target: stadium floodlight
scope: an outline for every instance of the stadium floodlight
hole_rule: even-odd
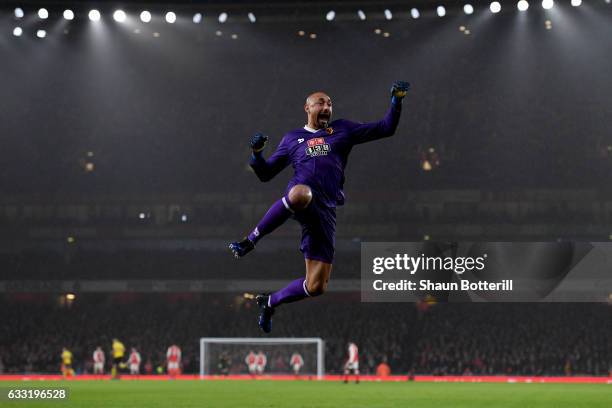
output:
[[[42,8],[38,10],[38,17],[41,19],[47,19],[49,16],[48,10],[44,8]]]
[[[390,9],[386,9],[385,8],[384,13],[386,20],[392,20],[393,16],[391,11]]]
[[[571,0],[571,4],[573,7],[577,7],[581,5],[582,4],[582,0]]]
[[[18,19],[19,19],[23,18],[25,14],[22,8],[20,8],[18,7],[14,9],[14,16]]]
[[[309,353],[304,359],[306,363],[310,362],[312,374],[316,374],[318,379],[322,379],[325,373],[324,363],[324,341],[320,338],[300,338],[296,337],[284,338],[280,337],[276,338],[200,338],[200,377],[203,378],[208,375],[217,374],[213,371],[217,364],[220,354],[232,349],[232,354],[237,354],[244,353],[245,357],[250,349],[263,349],[270,353],[273,349],[276,354],[286,354],[287,361],[292,353],[297,350],[301,349],[304,354]]]
[[[525,11],[529,8],[529,4],[528,1],[524,0],[520,0],[517,4],[517,7],[519,11]]]
[[[464,12],[466,15],[470,15],[473,14],[474,10],[473,6],[470,4],[465,4],[463,8]]]
[[[412,8],[411,11],[411,15],[413,19],[418,19],[420,17],[420,13],[418,9],[414,8]]]
[[[140,13],[140,20],[145,23],[149,23],[150,22],[152,17],[150,12],[146,10],[145,10]]]
[[[90,20],[96,22],[100,20],[101,16],[100,12],[98,10],[94,9],[93,9],[89,11],[88,16]]]
[[[257,19],[254,13],[250,12],[248,14],[248,18],[251,23],[255,23],[257,20]]]
[[[117,22],[121,23],[125,22],[127,17],[126,14],[123,10],[115,10],[113,14],[113,19]]]
[[[223,13],[219,14],[218,19],[219,23],[225,23],[227,21],[228,17],[228,13],[226,12],[221,12]]]
[[[541,4],[543,8],[547,10],[552,9],[554,5],[554,1],[552,0],[543,0]]]
[[[72,10],[68,9],[65,9],[63,13],[63,18],[66,20],[70,21],[74,19],[74,13]]]
[[[46,31],[41,29],[39,30],[38,30],[36,35],[37,35],[38,38],[42,38],[41,39],[46,37]]]
[[[171,11],[170,11],[166,13],[165,18],[166,22],[170,24],[171,24],[175,23],[176,19],[177,18],[175,13]]]
[[[362,21],[366,20],[366,15],[364,11],[362,10],[358,10],[357,12],[358,18]]]
[[[438,16],[440,17],[444,17],[446,14],[446,10],[444,6],[438,6],[436,10]]]
[[[21,27],[15,27],[13,31],[13,35],[17,37],[20,37],[22,35],[23,31]]]
[[[501,11],[501,5],[499,2],[495,1],[490,4],[490,11],[493,13],[497,13]]]
[[[203,17],[202,13],[195,13],[192,19],[193,23],[197,24],[201,23]]]
[[[183,222],[187,222],[188,218],[189,217],[185,214],[181,215],[181,221]]]
[[[326,17],[325,17],[327,21],[333,21],[335,18],[335,11],[333,10],[331,10],[327,12]]]

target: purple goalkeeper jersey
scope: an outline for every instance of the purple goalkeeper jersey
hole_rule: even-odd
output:
[[[268,181],[290,164],[294,167],[294,175],[287,187],[287,193],[293,185],[302,184],[307,185],[313,190],[313,194],[318,201],[331,208],[344,203],[343,185],[345,180],[344,173],[350,151],[354,145],[376,140],[393,135],[397,127],[401,111],[401,105],[392,104],[385,116],[381,121],[370,123],[357,123],[342,119],[332,121],[327,128],[313,132],[304,128],[291,131],[285,134],[275,152],[266,161],[261,154],[254,154],[249,163],[261,181]]]

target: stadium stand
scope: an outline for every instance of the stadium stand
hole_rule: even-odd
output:
[[[377,366],[386,356],[393,374],[465,375],[469,374],[544,375],[609,375],[612,365],[612,306],[605,304],[412,304],[362,304],[357,309],[352,304],[359,300],[359,294],[337,294],[332,297],[315,299],[296,307],[285,306],[275,320],[275,336],[307,337],[315,333],[326,341],[326,367],[328,373],[340,373],[348,341],[359,344],[363,374],[374,373]],[[5,373],[42,372],[58,372],[61,347],[67,346],[74,352],[76,373],[92,372],[91,354],[98,344],[107,350],[113,337],[122,338],[127,347],[136,347],[142,352],[143,362],[151,361],[154,367],[163,363],[166,347],[174,341],[183,348],[185,373],[195,373],[198,369],[198,338],[203,337],[259,337],[253,304],[241,296],[222,294],[96,294],[78,295],[74,303],[58,302],[59,296],[26,294],[5,294],[0,299],[0,359]],[[242,358],[233,358],[232,372],[243,370]],[[324,314],[324,319],[309,318]]]

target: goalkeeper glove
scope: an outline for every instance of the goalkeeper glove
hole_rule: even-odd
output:
[[[392,104],[400,104],[410,88],[410,84],[405,81],[397,81],[392,84],[391,90],[391,94]]]
[[[264,150],[266,143],[267,145],[268,137],[262,133],[259,132],[250,138],[250,146],[254,153],[258,153]]]

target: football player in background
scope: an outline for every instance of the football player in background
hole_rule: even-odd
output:
[[[348,357],[344,367],[344,383],[348,383],[349,379],[349,376],[351,372],[355,375],[355,383],[358,384],[359,382],[359,365],[358,348],[356,344],[351,342],[348,346]]]
[[[173,376],[180,375],[181,371],[180,372],[181,357],[182,353],[180,348],[176,344],[172,344],[167,350],[166,356],[167,358],[167,369],[168,375]]]
[[[72,367],[73,361],[73,355],[71,351],[66,348],[62,348],[61,358],[62,362],[61,367],[61,371],[64,378],[69,378],[74,376],[74,371]]]
[[[135,349],[137,348],[132,348],[128,359],[128,363],[131,376],[132,375],[139,375],[140,373],[140,365],[142,360],[141,357],[140,353]]]
[[[302,357],[298,352],[294,352],[291,357],[290,360],[290,365],[296,377],[299,376],[300,371],[304,364],[304,361]]]
[[[253,350],[250,350],[246,357],[245,358],[245,363],[247,367],[249,373],[253,378],[257,373],[257,357]]]
[[[103,350],[102,350],[100,346],[98,346],[94,352],[93,355],[93,360],[94,364],[93,369],[93,373],[97,375],[101,375],[104,374],[105,355]]]
[[[265,354],[261,350],[257,353],[256,358],[256,370],[258,375],[262,375],[265,370],[265,368],[267,364],[267,358]]]
[[[120,372],[125,366],[123,360],[125,353],[125,347],[122,342],[115,338],[112,341],[112,349],[113,363],[111,371],[111,375],[113,379],[120,379]]]

